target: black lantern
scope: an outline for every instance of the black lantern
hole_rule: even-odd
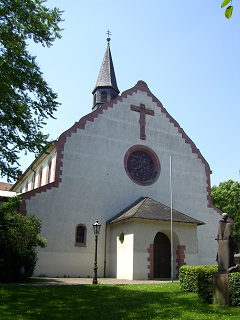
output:
[[[98,220],[98,218],[94,224],[93,225],[93,229],[95,237],[96,236],[98,236],[100,232],[101,224],[99,224]]]
[[[97,267],[98,269],[97,264],[97,246],[98,236],[100,232],[101,224],[100,225],[97,219],[96,221],[93,225],[93,229],[95,237],[95,254],[94,269],[93,282],[91,283],[96,284],[98,283],[97,278]]]

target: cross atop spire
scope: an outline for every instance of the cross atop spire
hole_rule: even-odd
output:
[[[108,44],[110,42],[111,38],[110,37],[111,33],[109,29],[106,33],[108,37],[107,38]]]
[[[100,107],[105,103],[110,101],[114,99],[118,96],[119,92],[116,79],[113,63],[109,43],[111,39],[110,38],[111,32],[108,30],[106,33],[108,37],[107,39],[108,43],[100,70],[96,84],[94,89],[92,93],[93,95],[93,110],[94,110]]]

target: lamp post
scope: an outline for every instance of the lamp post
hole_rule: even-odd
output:
[[[101,224],[100,225],[97,219],[96,221],[93,225],[93,229],[95,237],[95,254],[94,269],[93,282],[91,283],[96,284],[98,283],[97,278],[97,267],[98,269],[97,264],[97,246],[98,236],[100,232]]]

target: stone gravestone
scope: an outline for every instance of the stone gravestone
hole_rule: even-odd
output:
[[[229,295],[228,273],[235,271],[235,267],[237,268],[239,266],[235,266],[234,260],[234,244],[232,230],[232,224],[228,220],[228,214],[223,212],[222,218],[219,222],[217,239],[218,243],[218,251],[217,255],[218,269],[218,273],[214,274],[213,279],[213,299],[215,304],[224,305],[230,305]]]

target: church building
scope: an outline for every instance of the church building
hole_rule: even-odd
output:
[[[14,185],[11,190],[20,193],[23,200],[20,210],[22,214],[33,214],[42,221],[42,235],[47,241],[46,249],[37,248],[38,258],[35,275],[80,277],[92,277],[94,264],[95,238],[92,227],[97,219],[101,225],[100,233],[98,237],[98,276],[133,280],[177,277],[180,266],[216,264],[217,242],[214,240],[221,212],[212,205],[210,191],[210,177],[211,171],[208,164],[194,143],[153,94],[146,83],[140,80],[131,88],[119,94],[110,47],[110,38],[108,38],[106,50],[93,94],[93,106],[91,112],[82,118],[65,131],[35,160]]]

